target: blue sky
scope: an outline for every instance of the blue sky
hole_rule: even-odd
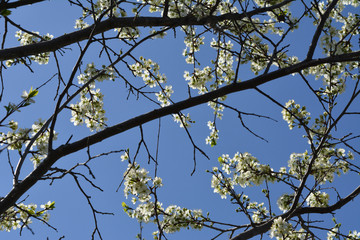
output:
[[[266,142],[252,135],[242,127],[235,113],[225,109],[223,120],[217,122],[220,133],[219,145],[212,148],[205,144],[205,139],[209,132],[205,122],[213,119],[212,110],[205,105],[186,110],[182,113],[189,113],[196,123],[189,129],[197,145],[209,155],[210,161],[197,152],[197,169],[194,175],[190,177],[193,167],[193,149],[184,129],[179,128],[170,116],[161,119],[161,130],[158,175],[163,178],[164,187],[159,190],[160,201],[166,206],[173,204],[192,209],[202,209],[204,213],[209,212],[213,220],[226,221],[236,224],[246,224],[246,219],[234,212],[234,207],[226,200],[222,200],[210,187],[211,175],[206,170],[218,165],[217,158],[227,152],[231,157],[237,152],[250,152],[263,163],[268,163],[275,169],[286,165],[290,154],[303,152],[309,146],[302,137],[303,131],[296,129],[289,131],[286,123],[282,119],[280,108],[253,90],[231,94],[226,102],[242,111],[256,113],[272,117],[275,121],[248,116],[243,117],[248,127],[269,141]],[[0,232],[0,239],[58,239],[65,234],[65,239],[89,239],[94,225],[91,212],[86,200],[76,187],[74,181],[68,176],[61,180],[56,180],[51,187],[48,181],[40,182],[27,193],[29,197],[24,202],[41,204],[50,200],[56,202],[56,208],[51,213],[50,224],[57,228],[58,233],[36,221],[31,226],[36,235],[25,229],[22,234],[24,238],[19,238],[19,231]],[[139,229],[139,224],[124,213],[121,206],[122,201],[131,202],[125,199],[122,189],[115,191],[121,180],[127,164],[120,161],[120,154],[115,154],[93,160],[90,165],[96,176],[96,184],[105,191],[100,192],[83,182],[87,193],[93,196],[92,200],[96,210],[114,212],[114,216],[98,216],[100,230],[104,239],[134,239]],[[134,52],[135,57],[144,56],[159,63],[161,72],[165,73],[174,90],[173,100],[177,101],[187,98],[187,86],[183,76],[184,70],[190,70],[191,66],[186,64],[181,54],[184,47],[181,31],[177,30],[176,39],[170,31],[165,39],[149,41]],[[47,1],[32,7],[26,7],[13,11],[11,18],[25,28],[34,30],[44,34],[48,32],[56,37],[72,31],[76,17],[81,15],[80,9],[69,7],[65,1]],[[127,100],[127,92],[122,81],[114,81],[96,85],[105,93],[105,107],[110,126],[158,107],[142,99],[137,100],[133,95]],[[5,94],[3,103],[20,101],[21,92],[38,86],[53,75],[56,71],[53,58],[47,66],[38,66],[34,64],[34,74],[21,66],[14,67],[5,72]],[[264,85],[260,89],[273,96],[281,103],[294,99],[314,112],[320,109],[313,96],[299,77],[289,76]],[[22,127],[30,127],[33,122],[39,118],[45,119],[50,116],[55,103],[53,99],[56,81],[52,81],[39,90],[35,105],[18,113],[14,117]],[[130,155],[134,154],[140,135],[140,129],[136,128],[106,140],[90,149],[94,155],[114,149],[130,149]],[[74,127],[70,121],[70,112],[65,110],[58,120],[56,131],[60,134],[55,146],[62,144],[73,134],[73,140],[79,139],[90,133],[86,127]],[[289,51],[301,59],[309,45],[314,28],[309,24],[289,39],[294,46]],[[360,226],[356,221],[360,211],[355,202],[344,208],[345,212],[339,220],[351,230]],[[2,152],[0,164],[1,174],[0,195],[4,195],[11,187],[12,180],[5,154]],[[78,50],[75,45],[60,58],[63,76],[66,81],[76,60]],[[143,125],[145,139],[153,155],[156,151],[156,137],[158,132],[159,120]],[[208,239],[214,236],[214,231],[188,231],[184,230],[174,235],[170,235],[168,239]],[[85,150],[62,159],[55,165],[65,168],[86,160],[87,156]],[[350,193],[352,184],[344,184],[358,179],[345,176],[335,185],[342,194]],[[83,63],[94,62],[97,66],[107,64],[106,60],[98,59],[96,51],[90,50]],[[261,187],[243,189],[245,193],[251,197],[253,201],[261,201]],[[198,54],[206,66],[213,54],[205,44],[204,49]],[[137,161],[152,173],[154,166],[148,165],[145,153],[141,152]],[[290,190],[281,186],[272,188],[273,199],[277,199],[281,194]],[[143,232],[146,239],[150,239],[154,226],[146,224]],[[240,75],[241,80],[252,78],[252,74],[244,68]],[[23,171],[23,178],[32,168],[32,163],[28,160]],[[142,81],[125,73],[127,69],[122,67],[124,73],[134,81]],[[13,42],[7,42],[7,47],[18,45],[14,38]],[[347,121],[345,126],[355,125],[356,121]],[[8,34],[14,35],[11,29]],[[210,42],[211,37],[205,39]]]

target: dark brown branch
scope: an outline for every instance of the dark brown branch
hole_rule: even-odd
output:
[[[7,9],[11,9],[16,8],[27,5],[35,4],[36,3],[46,1],[44,0],[18,0],[20,1],[10,2],[11,3],[4,2],[0,3],[0,11]]]
[[[51,167],[58,159],[97,143],[128,130],[164,116],[176,113],[185,109],[193,107],[213,100],[228,94],[253,88],[276,79],[301,71],[301,70],[312,66],[316,66],[320,64],[336,62],[355,61],[359,59],[360,51],[356,52],[330,57],[308,61],[304,61],[289,67],[285,68],[256,77],[247,81],[236,83],[222,87],[217,90],[195,97],[190,98],[163,108],[153,110],[147,113],[133,118],[121,123],[105,129],[104,130],[70,144],[62,145],[53,151],[41,162],[37,168],[33,171],[22,181],[15,185],[11,191],[0,202],[0,216],[9,208],[15,204],[18,199],[36,183]]]
[[[93,34],[96,35],[115,28],[128,27],[147,27],[166,26],[175,27],[185,25],[204,25],[208,24],[213,25],[218,22],[226,20],[240,20],[246,17],[249,17],[275,9],[294,1],[295,0],[287,0],[270,7],[259,8],[249,12],[239,14],[235,13],[230,13],[217,16],[210,16],[199,19],[190,15],[186,17],[174,18],[152,17],[133,17],[111,18],[96,24],[96,27]],[[76,31],[56,38],[49,41],[41,42],[29,45],[0,50],[0,61],[28,56],[46,52],[52,52],[74,43],[88,39],[94,28],[93,25],[82,30]]]
[[[360,186],[358,186],[354,191],[344,198],[340,200],[334,204],[330,206],[326,207],[308,207],[300,208],[299,210],[295,211],[294,215],[299,215],[303,214],[312,213],[324,214],[331,213],[342,208],[344,206],[351,201],[360,194]]]
[[[163,13],[162,17],[165,18],[169,17],[168,16],[169,2],[169,0],[165,0]]]
[[[307,54],[307,58],[308,60],[312,59],[313,56],[321,33],[324,27],[325,23],[329,16],[331,11],[334,9],[338,1],[339,0],[336,0],[332,1],[325,13],[321,16],[321,20],[313,36],[312,42]]]
[[[299,216],[303,214],[315,213],[322,214],[326,214],[331,213],[342,208],[345,205],[352,200],[357,196],[360,194],[360,186],[358,186],[354,191],[344,198],[335,203],[335,204],[328,207],[308,207],[300,208],[291,213],[292,212],[288,212],[283,214],[277,217],[287,218],[290,218],[295,216]],[[242,240],[249,239],[257,235],[266,233],[271,227],[274,218],[267,222],[249,230],[242,233],[241,233],[230,240]]]

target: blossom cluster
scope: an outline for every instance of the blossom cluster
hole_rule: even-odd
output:
[[[225,198],[230,195],[232,190],[236,185],[240,186],[244,188],[248,186],[259,185],[263,183],[266,180],[270,182],[275,182],[277,175],[268,165],[260,164],[257,158],[253,156],[249,153],[245,152],[246,153],[236,153],[233,158],[230,158],[228,154],[224,154],[218,158],[219,163],[221,167],[221,170],[217,168],[218,167],[213,168],[212,175],[211,186],[214,190],[214,192],[220,194],[221,198]]]
[[[347,236],[351,239],[360,240],[360,232],[359,232],[355,230],[356,231],[350,231],[349,235]]]
[[[276,217],[273,221],[270,231],[270,236],[271,238],[275,238],[278,240],[299,240],[308,239],[308,233],[302,228],[295,230],[292,224],[290,223],[285,219],[281,217]]]
[[[291,223],[290,223],[285,219],[281,217],[276,217],[273,221],[270,231],[270,237],[275,238],[279,240],[285,240],[290,239],[294,240],[307,239],[306,237],[308,233],[305,232],[303,228],[298,229],[300,230],[295,230]],[[306,200],[310,207],[326,207],[328,203],[328,198],[329,198],[328,194],[322,192],[322,193],[318,191],[310,194]],[[334,218],[336,225],[327,232],[327,240],[339,239],[339,235],[338,235],[341,224],[336,222]],[[350,231],[347,236],[343,234],[344,239],[360,239],[360,233],[357,231]],[[293,196],[288,195],[291,199]],[[287,201],[289,200],[284,200]]]
[[[96,81],[101,82],[105,80],[111,80],[113,81],[116,77],[114,70],[111,67],[109,68],[103,65],[101,70],[100,70],[96,68],[94,63],[88,63],[84,72],[77,77],[78,81],[79,84],[83,85],[88,82],[91,81],[89,87],[91,88],[95,88],[94,77]]]
[[[359,6],[359,1],[355,0],[355,1],[350,0],[348,1],[339,1],[331,12],[327,20],[324,25],[323,33],[320,38],[320,45],[325,55],[330,56],[353,52],[356,46],[352,40],[354,36],[359,34],[359,30],[356,26],[358,25],[360,19],[358,15],[354,14],[350,11],[345,11],[344,8],[349,5],[355,8]],[[325,87],[319,89],[318,95],[326,99],[331,99],[344,92],[345,90],[345,79],[350,75],[349,71],[343,70],[349,68],[349,70],[359,67],[357,62],[351,63],[346,63],[335,63],[319,65],[303,70],[303,74],[312,74],[317,79],[321,78]],[[321,1],[317,7],[313,7],[312,10],[316,17],[313,24],[317,25],[322,17],[322,15],[328,7],[325,1]],[[352,78],[357,79],[357,74],[353,74]]]
[[[229,41],[225,43],[221,41],[217,41],[213,39],[210,46],[218,51],[217,59],[214,62],[215,67],[214,69],[209,66],[207,66],[202,69],[194,68],[193,73],[186,71],[184,73],[184,77],[188,84],[190,88],[199,90],[199,94],[205,93],[209,91],[208,87],[212,90],[214,90],[224,83],[228,84],[232,82],[235,75],[233,68],[233,56],[231,51],[233,44]],[[194,63],[195,57],[194,53],[200,50],[200,46],[204,44],[204,37],[199,37],[195,36],[195,31],[196,30],[192,29],[190,35],[188,32],[184,40],[186,47],[184,50],[183,55],[186,56],[186,62],[192,64]],[[205,85],[215,80],[209,87]],[[214,74],[216,75],[216,79],[214,79]]]
[[[167,233],[171,233],[175,232],[180,231],[181,228],[185,228],[185,229],[190,227],[193,229],[198,229],[198,230],[202,229],[201,221],[197,220],[202,218],[202,211],[200,210],[191,210],[186,208],[182,208],[178,206],[175,205],[171,205],[165,209],[163,217],[162,226],[163,227],[165,232]]]
[[[340,54],[352,52],[353,44],[352,46],[351,40],[352,36],[359,34],[359,29],[355,26],[358,26],[359,19],[358,15],[351,12],[345,12],[344,9],[346,5],[350,5],[354,7],[358,7],[360,3],[356,0],[354,1],[339,1],[334,9],[330,13],[329,17],[325,23],[324,29],[324,33],[321,37],[320,42],[324,54],[328,55]],[[327,7],[325,2],[320,2],[318,7],[313,9],[313,11],[316,15],[317,19],[321,19],[321,15],[326,11]],[[318,21],[314,21],[314,25],[318,23]],[[332,24],[334,20],[338,24]]]
[[[350,151],[346,154],[344,149],[340,148],[337,149],[333,148],[323,148],[317,155],[312,164],[310,173],[315,179],[318,183],[323,184],[327,182],[332,182],[334,178],[334,174],[341,175],[341,170],[344,174],[349,171],[349,164],[347,160],[353,160],[353,155]],[[300,180],[304,176],[308,169],[312,156],[306,151],[303,153],[292,153],[288,162],[288,166],[289,168],[288,173],[291,174]]]
[[[160,68],[158,64],[150,59],[145,59],[144,57],[140,57],[139,61],[129,66],[129,67],[134,75],[142,78],[147,87],[154,88],[158,86],[162,89],[158,92],[154,94],[160,103],[162,107],[167,106],[171,104],[170,98],[174,91],[173,90],[171,85],[169,85],[164,87],[160,84],[166,83],[167,79],[165,75],[160,73]]]
[[[207,124],[210,130],[211,131],[209,136],[207,136],[206,140],[205,138],[206,144],[207,144],[213,147],[214,146],[217,144],[217,140],[219,139],[219,130],[215,127],[215,123],[210,121],[209,120]]]
[[[40,37],[39,32],[34,32],[31,34],[32,33],[23,32],[20,30],[18,31],[17,31],[15,35],[22,46],[28,45],[36,43],[40,41],[48,41],[52,39],[54,35],[50,35],[48,32],[46,35]]]
[[[190,64],[194,64],[195,58],[195,53],[199,51],[200,51],[200,46],[203,45],[204,45],[204,41],[205,37],[203,36],[196,36],[196,30],[197,29],[188,27],[183,30],[186,31],[186,35],[184,38],[185,48],[183,51],[183,56],[187,57],[186,58],[186,63]]]
[[[80,100],[78,103],[70,105],[71,112],[72,116],[70,120],[76,126],[85,123],[88,128],[92,131],[98,131],[102,129],[107,125],[105,123],[107,119],[105,116],[105,111],[103,108],[103,99],[104,95],[100,91],[100,89],[95,89],[95,80],[99,82],[106,80],[115,80],[115,74],[112,68],[106,68],[104,65],[102,70],[96,69],[94,64],[88,64],[84,72],[78,76],[78,83],[82,85],[86,85],[80,93]]]
[[[267,218],[269,217],[269,212],[265,206],[264,207],[264,203],[251,202],[246,206],[247,210],[252,212],[252,214],[251,216],[254,223],[259,223],[263,221]]]
[[[283,239],[287,239],[286,237],[289,233],[293,231],[293,227],[291,223],[289,223],[284,219],[281,217],[279,217],[274,220],[270,230],[270,237],[272,238]]]
[[[45,157],[46,159],[48,152],[48,144],[50,136],[50,131],[48,128],[47,130],[42,132],[36,139],[33,145],[33,147],[37,147],[37,150],[32,156],[30,159],[33,163],[35,168]],[[35,122],[32,126],[31,133],[31,137],[33,137],[43,128],[45,121],[44,121],[40,119],[39,120]],[[55,130],[53,133],[53,139],[51,140],[56,140],[57,138],[58,133],[55,133]]]
[[[328,206],[329,196],[329,194],[325,192],[315,191],[317,192],[311,192],[307,198],[306,197],[306,201],[308,205],[308,206],[313,207],[324,207]]]
[[[309,194],[306,198],[306,202],[308,206],[313,207],[324,207],[328,206],[329,198],[329,194],[325,192],[318,191],[314,191]],[[291,207],[293,202],[294,196],[294,194],[282,194],[277,201],[277,204],[280,210],[284,212],[288,211]]]
[[[201,210],[192,210],[174,205],[170,205],[165,210],[162,203],[158,201],[152,201],[152,197],[155,193],[154,190],[163,186],[162,179],[159,177],[151,178],[148,171],[146,169],[142,168],[136,162],[128,164],[128,167],[124,174],[124,193],[127,198],[130,194],[132,197],[132,203],[137,206],[134,208],[129,206],[125,203],[122,204],[124,210],[128,215],[129,217],[137,219],[140,222],[148,223],[149,222],[158,223],[162,231],[166,233],[171,233],[179,231],[183,228],[201,229],[204,218]],[[157,240],[159,232],[157,231],[153,233],[155,239]]]
[[[41,36],[40,37],[39,32],[27,33],[29,32],[23,32],[21,30],[17,31],[15,35],[22,46],[28,45],[40,42],[41,41],[48,41],[54,38],[52,34],[51,36],[48,32],[46,35]],[[50,53],[48,52],[44,52],[46,53],[40,53],[36,55],[31,56],[30,59],[36,62],[41,65],[42,64],[47,64],[49,61]],[[19,59],[19,60],[15,59],[11,59],[6,61],[6,66],[10,67],[11,66],[16,63],[19,62],[23,63],[23,60]]]
[[[169,4],[168,11],[168,17],[172,18],[179,17],[183,17],[188,15],[191,14],[199,19],[205,16],[209,15],[210,11],[215,4],[217,2],[213,0],[207,1],[209,0],[200,0],[195,2],[190,0],[183,0],[181,1],[169,1],[168,4]],[[165,1],[159,0],[142,0],[141,2],[149,6],[149,12],[153,13],[154,12],[160,12],[164,11],[162,6],[164,2]]]
[[[12,120],[9,124],[11,128],[12,131],[8,131],[6,134],[1,132],[0,134],[0,141],[2,145],[6,145],[8,150],[21,150],[25,142],[29,141],[29,135],[30,129],[18,128],[18,123]]]
[[[338,237],[339,227],[337,226],[335,227],[333,227],[327,234],[327,240],[331,240],[338,239]]]
[[[40,206],[41,210],[37,210],[37,204],[30,204],[26,205],[22,202],[14,207],[9,208],[4,214],[0,215],[0,231],[9,231],[18,229],[28,225],[32,223],[32,218],[35,217],[43,221],[47,222],[49,219],[49,215],[48,210],[53,210],[55,207],[55,202],[49,202]]]
[[[224,83],[231,83],[234,81],[235,73],[233,69],[233,55],[231,51],[233,47],[233,45],[231,41],[224,42],[217,40],[213,39],[210,44],[211,47],[218,51],[217,60],[216,58],[215,65],[215,70],[217,78],[216,80],[216,84],[212,85],[212,89],[216,89],[216,88]]]
[[[159,72],[160,68],[158,64],[152,60],[150,59],[145,59],[144,57],[140,57],[139,61],[129,66],[131,71],[135,76],[140,77],[142,78],[145,84],[151,88],[155,87],[161,84],[162,83],[166,83],[167,79],[165,75]]]
[[[87,27],[90,25],[83,20],[89,16],[95,20],[96,20],[106,12],[106,16],[118,17],[121,16],[126,16],[126,12],[124,9],[118,8],[116,4],[114,6],[114,1],[110,0],[97,0],[96,2],[92,2],[91,8],[90,9],[85,7],[83,10],[82,16],[78,19],[76,19],[74,28],[78,29],[82,29]]]
[[[184,77],[187,82],[188,80],[188,84],[190,88],[199,90],[199,94],[203,94],[209,91],[206,87],[206,83],[207,83],[212,81],[214,77],[212,74],[213,70],[208,66],[207,66],[202,69],[196,68],[195,68],[193,73],[191,74],[187,71],[184,72]]]
[[[156,96],[158,101],[160,102],[162,107],[170,105],[171,102],[169,101],[172,93],[175,92],[172,90],[172,86],[165,86],[165,88],[161,91],[157,93],[155,93]]]
[[[102,129],[107,125],[105,123],[107,119],[105,116],[105,111],[103,108],[103,95],[100,91],[100,89],[92,90],[94,89],[86,89],[80,92],[80,102],[70,105],[72,118],[69,120],[74,123],[75,126],[85,123],[88,128],[92,131],[98,131]]]
[[[279,218],[274,219],[270,231],[270,236],[271,238],[275,238],[278,240],[291,240],[289,239],[297,240],[306,239],[307,235],[307,234],[304,229],[300,229],[295,231],[291,223],[281,217],[277,217]]]
[[[48,152],[48,144],[50,136],[50,129],[44,129],[44,121],[40,119],[33,124],[31,129],[25,128],[18,128],[18,122],[13,120],[9,121],[8,126],[11,130],[6,133],[0,132],[0,145],[6,145],[6,148],[10,150],[16,150],[21,151],[23,147],[28,145],[30,143],[31,139],[36,137],[31,146],[32,151],[35,148],[37,150],[32,152],[32,155],[30,159],[33,163],[35,168],[45,157],[46,159]],[[9,104],[6,108],[8,114],[10,114],[14,111],[19,111],[18,109],[29,105],[35,103],[34,97],[38,94],[38,90],[31,87],[29,91],[24,90],[21,96],[23,100],[19,105]],[[54,130],[52,140],[56,140],[58,135]],[[39,135],[39,130],[41,132]]]
[[[347,63],[335,63],[333,64],[325,64],[321,66],[312,67],[307,69],[303,70],[303,73],[307,75],[310,74],[315,76],[315,79],[321,79],[323,83],[324,87],[321,87],[318,92],[318,95],[323,97],[326,99],[330,99],[344,92],[346,87],[345,83],[345,79],[350,75],[348,71],[344,71],[346,68]],[[356,64],[350,64],[349,66],[350,70],[358,68],[358,63]],[[357,77],[356,73],[353,78],[354,79],[358,78]]]
[[[284,212],[288,211],[291,207],[291,205],[293,201],[294,195],[292,194],[287,194],[285,193],[280,196],[277,201],[277,205],[280,210]]]
[[[147,175],[149,172],[145,169],[140,167],[138,164],[134,163],[135,164],[130,164],[128,165],[128,169],[125,173],[124,190],[125,195],[127,198],[130,194],[136,196],[137,199],[141,202],[145,202],[149,200],[150,200],[151,196],[150,195],[151,191],[148,186],[149,181],[151,181],[151,177]]]
[[[214,110],[214,114],[218,119],[222,119],[224,108],[224,106],[223,105],[213,101],[209,101],[211,102],[208,102],[208,106],[209,106]],[[226,96],[225,96],[221,98],[218,98],[219,100],[224,101],[226,98]]]
[[[179,113],[181,114],[173,114],[172,117],[173,115],[173,120],[177,123],[179,123],[180,127],[183,128],[187,128],[191,126],[191,123],[194,123],[194,121],[192,121],[189,113],[186,115]]]
[[[297,105],[294,100],[290,100],[285,104],[285,108],[282,111],[283,118],[288,124],[290,129],[293,129],[296,125],[299,129],[302,125],[306,125],[309,123],[310,117],[310,113],[307,111],[305,106],[301,107],[298,103]]]
[[[9,122],[9,126],[11,129],[7,134],[0,132],[0,141],[1,145],[6,145],[8,150],[22,150],[23,146],[27,146],[32,138],[42,129],[45,122],[40,119],[33,124],[31,129],[23,128],[18,128],[18,123],[13,120]],[[48,143],[50,135],[50,131],[51,130],[47,129],[42,131],[42,132],[35,140],[32,146],[32,149],[36,147],[36,151],[33,151],[32,157],[30,159],[33,163],[35,168],[45,157],[46,159],[48,152]],[[52,140],[56,140],[58,134],[54,132]]]
[[[75,22],[74,28],[77,29],[83,29],[89,27],[89,24],[87,23],[82,19],[77,19]]]
[[[134,39],[139,37],[140,36],[140,32],[138,28],[136,27],[125,27],[121,28],[117,28],[114,30],[118,32],[118,38],[123,39]]]
[[[263,39],[259,36],[256,34],[251,34],[245,41],[245,45],[249,50],[249,52],[245,55],[244,59],[250,60],[251,64],[250,68],[251,68],[252,73],[253,71],[255,75],[258,75],[261,70],[265,69],[268,64],[268,60],[267,56],[266,56],[269,50],[269,48],[268,44],[264,43]],[[263,54],[265,53],[266,55]]]
[[[96,13],[98,17],[101,13],[110,9],[112,4],[115,3],[111,0],[97,0],[97,2],[96,3],[92,5],[95,13]],[[116,16],[120,15],[119,14],[117,11],[117,7],[115,5],[111,10],[113,15]],[[110,15],[110,12],[107,14]]]

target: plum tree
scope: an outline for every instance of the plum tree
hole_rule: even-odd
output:
[[[360,18],[357,12],[360,0],[306,1],[282,0],[136,0],[113,0],[48,2],[41,0],[17,0],[13,1],[0,1],[0,13],[2,22],[0,59],[1,99],[4,108],[2,112],[0,136],[2,163],[2,175],[7,178],[0,202],[0,229],[6,231],[27,228],[32,231],[30,223],[35,219],[55,229],[48,217],[51,209],[56,216],[55,198],[38,208],[36,204],[27,202],[25,195],[41,182],[55,183],[71,176],[92,211],[94,227],[91,238],[103,239],[98,215],[114,214],[96,209],[93,200],[97,193],[87,193],[83,184],[90,184],[94,189],[103,190],[97,184],[92,162],[101,157],[115,156],[128,164],[119,183],[109,182],[114,186],[123,189],[126,198],[132,198],[122,202],[122,208],[129,217],[152,226],[154,239],[169,239],[169,234],[190,228],[210,232],[213,238],[247,239],[265,234],[276,239],[338,239],[360,239],[360,233],[342,226],[335,217],[360,194],[360,186],[356,183],[360,172],[358,131],[359,103]],[[190,144],[189,151],[193,153],[191,176],[204,169],[197,167],[198,158],[218,159],[208,171],[211,191],[230,203],[237,217],[227,221],[221,221],[199,209],[192,209],[162,202],[165,180],[161,178],[159,153],[168,151],[159,144],[161,124],[160,119],[169,116],[174,121],[171,128],[181,128]],[[255,138],[259,142],[269,141],[263,136],[268,131],[281,148],[282,136],[272,129],[262,128],[257,120],[253,122],[246,119],[270,120],[278,128],[276,113],[281,113],[287,129],[298,136],[297,140],[282,148],[295,147],[287,160],[274,152],[266,163],[256,156],[261,154],[261,147],[258,152],[238,151],[231,143],[235,140],[229,132],[237,131],[239,124],[221,124],[234,113],[246,134],[241,139]],[[160,124],[152,130],[155,134],[150,144],[146,141],[143,127],[158,119]],[[135,128],[141,130],[137,143],[125,144],[129,137],[126,133]],[[215,156],[212,149],[230,145],[232,153]],[[124,139],[121,145],[105,147],[102,141],[108,139]],[[271,116],[255,113],[259,109],[267,110],[264,102],[272,106],[270,110]],[[64,11],[60,19],[50,17],[58,10],[59,5]],[[64,159],[70,156],[75,159],[74,165],[66,165]],[[30,75],[26,71],[31,72],[34,79],[28,89],[26,80]],[[25,14],[39,20],[39,25],[32,24]],[[14,95],[13,89],[23,92],[20,100]],[[204,137],[197,129],[207,128],[208,134]],[[347,189],[342,189],[338,181],[347,181]],[[86,153],[85,159],[77,156],[76,152]],[[49,29],[49,33],[41,33],[36,29]],[[117,103],[106,102],[106,98],[116,99]],[[141,230],[137,238],[146,237]],[[39,6],[47,11],[38,13]],[[101,153],[92,154],[93,148]],[[247,98],[239,98],[251,92]],[[175,62],[182,57],[183,63]],[[45,72],[52,77],[43,77]],[[190,112],[190,107],[198,112]],[[121,207],[113,207],[115,212]]]

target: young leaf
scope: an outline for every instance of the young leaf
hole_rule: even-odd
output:
[[[11,15],[11,11],[7,9],[4,9],[0,11],[0,15],[5,16],[7,16]]]

